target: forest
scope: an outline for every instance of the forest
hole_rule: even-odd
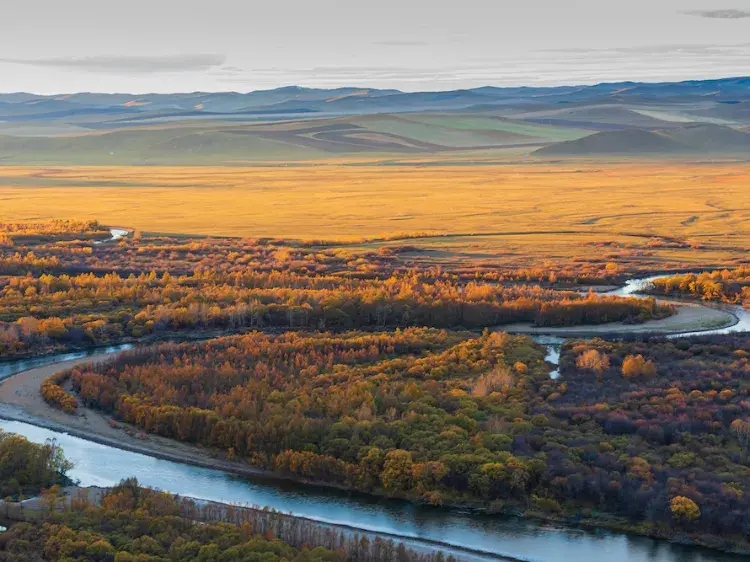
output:
[[[66,495],[62,487],[73,483],[67,475],[73,466],[55,442],[36,444],[17,434],[0,432],[0,491],[5,499],[3,522],[10,525],[10,530],[0,533],[0,562],[69,562],[74,560],[92,562],[174,562],[199,560],[246,561],[334,562],[359,561],[387,562],[395,559],[405,562],[452,562],[454,558],[438,552],[418,552],[390,540],[345,531],[265,509],[200,502],[141,487],[134,479],[127,480],[99,495],[81,487]],[[20,508],[18,502],[35,496],[40,500]]]
[[[692,273],[665,277],[654,280],[652,292],[659,295],[672,295],[699,298],[703,300],[735,304],[750,308],[750,266],[745,266],[732,270],[724,270],[708,272],[697,274]]]
[[[466,505],[497,512],[604,521],[641,533],[667,537],[684,532],[714,546],[747,545],[750,532],[750,417],[750,337],[724,336],[681,341],[653,339],[637,342],[590,341],[566,343],[561,362],[562,378],[550,380],[542,349],[526,337],[494,333],[475,334],[426,329],[408,329],[382,333],[250,334],[187,344],[169,344],[128,352],[108,364],[74,369],[64,374],[83,403],[151,433],[213,448],[227,457],[297,479],[440,505]]]
[[[348,255],[323,247],[288,247],[283,241],[203,240],[183,241],[129,237],[112,244],[92,245],[84,234],[100,232],[98,223],[67,223],[60,221],[52,225],[29,225],[25,231],[16,225],[0,225],[12,243],[0,249],[0,359],[127,341],[187,337],[197,332],[236,333],[255,329],[276,330],[342,330],[424,326],[439,328],[476,329],[519,322],[542,326],[590,325],[618,321],[636,323],[672,315],[673,307],[648,300],[599,296],[559,287],[560,279],[587,281],[589,273],[601,282],[615,273],[616,267],[565,272],[540,269],[503,272],[493,269],[466,271],[459,267],[454,271],[397,262],[389,252]],[[16,241],[18,232],[39,243]],[[67,227],[59,239],[50,241],[48,237]],[[83,236],[83,240],[69,240],[68,236]]]
[[[257,562],[388,562],[395,560],[406,562],[454,562],[454,557],[438,552],[419,552],[380,537],[370,537],[263,509],[201,502],[142,487],[131,478],[108,490],[77,489],[68,497],[57,484],[43,490],[38,505],[17,510],[18,504],[6,505],[5,512],[10,529],[0,534],[0,562],[190,562],[194,561]],[[24,459],[27,455],[26,450],[14,443],[14,451]]]
[[[0,223],[0,247],[10,248],[42,245],[47,244],[54,244],[61,241],[76,242],[87,242],[104,240],[110,237],[110,230],[94,220],[82,221],[57,219],[45,222]]]

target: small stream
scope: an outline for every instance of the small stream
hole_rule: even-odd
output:
[[[123,229],[110,228],[111,237],[109,239],[96,241],[93,243],[98,245],[101,244],[116,241],[125,237],[128,235],[128,231]]]
[[[715,329],[707,329],[666,335],[667,338],[681,338],[702,335],[717,335],[733,333],[750,332],[750,312],[738,305],[716,304],[707,305],[729,312],[737,318],[738,322],[732,326]],[[606,296],[641,298],[648,298],[653,295],[644,294],[644,291],[648,290],[653,280],[663,277],[665,275],[656,275],[643,278],[628,280],[622,287],[599,294]],[[536,342],[546,347],[547,353],[544,360],[553,365],[558,367],[563,343],[569,339],[585,339],[579,337],[573,338],[545,335],[531,336]],[[559,368],[557,368],[550,372],[550,378],[557,379],[560,375]],[[680,301],[679,298],[668,297],[672,301]]]

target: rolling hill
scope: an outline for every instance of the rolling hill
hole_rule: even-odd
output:
[[[630,129],[600,132],[579,139],[561,142],[533,151],[536,156],[585,156],[608,155],[636,155],[718,154],[750,156],[750,134],[730,127],[708,124],[692,124],[685,126],[653,131],[640,129]]]
[[[91,93],[45,96],[24,93],[0,94],[0,162],[26,164],[167,164],[299,161],[348,156],[385,158],[424,155],[464,158],[623,154],[684,154],[701,152],[742,154],[746,149],[746,128],[750,126],[750,78],[731,79],[669,83],[624,83],[544,88],[484,88],[437,92],[406,92],[360,88],[314,89],[295,86],[263,91],[132,95]]]
[[[411,114],[380,114],[348,117],[241,123],[223,121],[175,123],[95,131],[82,129],[68,134],[34,136],[0,135],[0,162],[28,164],[168,164],[311,160],[347,156],[394,156],[450,154],[511,149],[530,151],[555,141],[574,139],[590,133],[586,130],[528,123],[489,115],[456,113],[415,113]]]

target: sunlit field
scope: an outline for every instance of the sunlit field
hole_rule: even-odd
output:
[[[27,221],[60,218],[94,218],[111,225],[130,227],[142,232],[341,241],[351,244],[382,244],[388,238],[407,238],[419,233],[428,235],[409,242],[432,251],[430,258],[438,261],[448,255],[480,260],[519,258],[600,258],[607,254],[617,261],[666,262],[690,265],[731,265],[750,250],[750,202],[747,195],[750,170],[738,164],[598,164],[589,162],[554,165],[434,166],[350,166],[339,164],[308,167],[82,167],[46,168],[8,167],[0,169],[0,218],[5,221]],[[404,245],[404,239],[384,243]]]

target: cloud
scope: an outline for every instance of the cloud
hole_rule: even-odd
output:
[[[32,66],[71,69],[76,69],[92,72],[105,72],[115,74],[143,74],[173,72],[196,72],[205,71],[223,65],[226,59],[225,55],[215,54],[179,54],[175,55],[140,56],[110,55],[83,57],[61,57],[34,59],[0,58],[0,62]]]
[[[750,18],[750,11],[731,9],[721,9],[717,10],[696,10],[681,12],[688,15],[689,15],[712,19],[739,19]]]

